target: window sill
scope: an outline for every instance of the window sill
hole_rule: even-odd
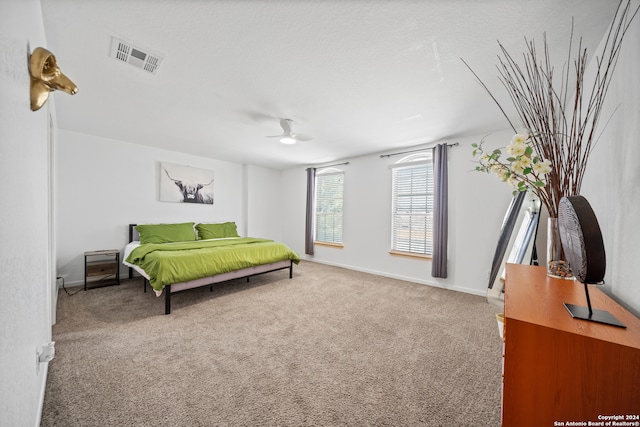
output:
[[[421,254],[391,250],[389,253],[393,256],[397,256],[411,258],[427,260],[431,260],[432,259],[432,255],[425,254]]]
[[[345,246],[341,243],[324,242],[318,241],[314,241],[314,245],[331,247],[342,248]]]

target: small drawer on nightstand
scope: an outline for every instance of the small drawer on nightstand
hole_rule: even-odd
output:
[[[98,251],[89,251],[84,253],[85,262],[84,269],[84,287],[85,291],[89,282],[94,286],[104,286],[108,284],[119,284],[119,265],[120,255],[119,250],[100,250]]]
[[[118,265],[113,262],[107,262],[109,263],[101,262],[87,262],[87,276],[106,275],[111,275],[116,273]]]

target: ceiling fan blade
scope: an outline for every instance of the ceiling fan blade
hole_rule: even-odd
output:
[[[308,135],[293,133],[292,127],[293,121],[290,119],[286,119],[282,118],[284,119],[280,119],[280,124],[284,132],[280,135],[267,136],[267,138],[280,138],[282,143],[289,143],[291,144],[297,141],[308,141],[314,139]],[[283,140],[287,140],[286,142]]]
[[[302,141],[308,141],[313,139],[313,138],[307,135],[294,133],[292,136],[297,140]]]
[[[291,120],[289,119],[281,119],[280,122],[280,124],[283,130],[283,135],[291,135],[292,133],[291,124]]]

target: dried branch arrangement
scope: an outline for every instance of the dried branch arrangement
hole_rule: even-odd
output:
[[[592,83],[585,82],[589,56],[580,39],[576,54],[573,47],[573,23],[566,62],[558,79],[554,81],[554,68],[550,61],[548,44],[545,35],[543,41],[543,52],[540,57],[533,41],[525,40],[527,47],[521,66],[498,41],[503,57],[499,57],[498,71],[500,79],[512,100],[523,128],[528,129],[527,142],[536,153],[529,153],[531,159],[549,164],[550,170],[541,178],[533,181],[522,172],[523,156],[508,157],[507,164],[501,160],[501,149],[485,152],[482,148],[483,141],[479,144],[474,144],[474,155],[483,154],[476,169],[480,171],[494,172],[513,185],[516,191],[533,190],[546,207],[551,217],[557,217],[557,208],[561,197],[579,194],[589,156],[598,138],[596,133],[606,95],[618,60],[622,42],[629,27],[640,7],[632,9],[630,0],[624,6],[621,0],[617,7],[612,24],[604,40],[604,46],[600,57],[596,56],[596,67]],[[463,61],[498,106],[516,134],[516,127],[492,93],[467,63]],[[535,168],[534,160],[525,171],[530,172]],[[512,168],[518,162],[521,168]],[[501,175],[498,164],[503,166]]]

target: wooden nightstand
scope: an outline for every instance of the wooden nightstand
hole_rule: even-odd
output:
[[[84,252],[85,261],[84,288],[86,292],[88,283],[92,284],[92,287],[99,287],[120,284],[119,269],[119,262],[120,254],[119,250],[99,250],[97,251],[90,251]]]

